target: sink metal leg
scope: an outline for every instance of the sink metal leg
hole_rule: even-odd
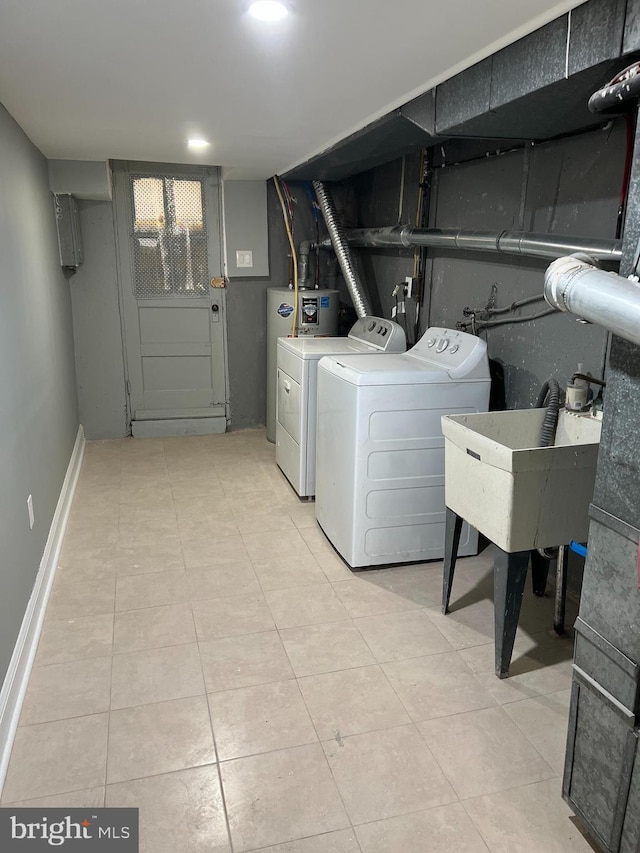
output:
[[[554,630],[556,634],[560,635],[564,634],[565,628],[565,617],[567,586],[567,570],[569,549],[565,544],[558,549],[556,572],[555,606],[554,617]]]
[[[442,610],[443,614],[449,613],[449,605],[460,538],[463,521],[462,517],[453,512],[450,508],[446,507],[445,526],[445,545],[443,575]]]
[[[538,597],[543,597],[546,592],[547,583],[551,560],[542,556],[537,549],[532,549],[531,554],[532,586],[534,595]]]
[[[495,648],[495,672],[500,679],[508,676],[525,585],[530,553],[529,551],[510,553],[497,549],[494,571]]]

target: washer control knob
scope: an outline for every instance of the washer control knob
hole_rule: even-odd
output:
[[[436,348],[436,352],[441,353],[445,351],[449,345],[449,340],[445,338],[443,338],[439,340],[439,341]]]
[[[459,345],[455,344],[454,345],[450,347],[449,351],[451,354],[455,354],[459,349]]]
[[[427,345],[430,349],[431,348],[436,344],[436,340],[434,339],[430,339],[427,341]]]
[[[367,329],[369,330],[367,331],[372,331],[376,328],[376,324],[375,321],[373,321],[369,323]]]

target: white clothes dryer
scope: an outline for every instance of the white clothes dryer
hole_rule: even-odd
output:
[[[317,367],[320,358],[330,355],[401,353],[406,351],[406,338],[404,330],[399,324],[383,318],[367,317],[358,320],[350,330],[348,337],[317,337],[279,338],[277,345],[276,461],[300,497],[312,497],[315,493],[316,465],[315,461],[316,427]]]
[[[342,355],[321,359],[318,368],[318,413],[316,503],[316,519],[335,548],[352,568],[439,559],[444,555],[445,510],[444,443],[441,427],[441,416],[488,411],[490,380],[486,343],[473,335],[444,328],[430,328],[412,349],[401,355],[386,354],[373,358],[366,355]],[[461,556],[477,553],[477,532],[465,524],[458,549]]]

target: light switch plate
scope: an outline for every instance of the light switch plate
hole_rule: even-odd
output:
[[[236,267],[241,268],[249,268],[253,267],[253,254],[251,250],[240,250],[236,252]]]

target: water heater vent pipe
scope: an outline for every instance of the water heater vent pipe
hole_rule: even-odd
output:
[[[330,240],[337,258],[347,287],[357,314],[358,318],[369,316],[373,313],[367,296],[355,268],[350,250],[341,224],[337,215],[332,195],[329,189],[323,182],[314,181],[313,186],[329,235]]]

